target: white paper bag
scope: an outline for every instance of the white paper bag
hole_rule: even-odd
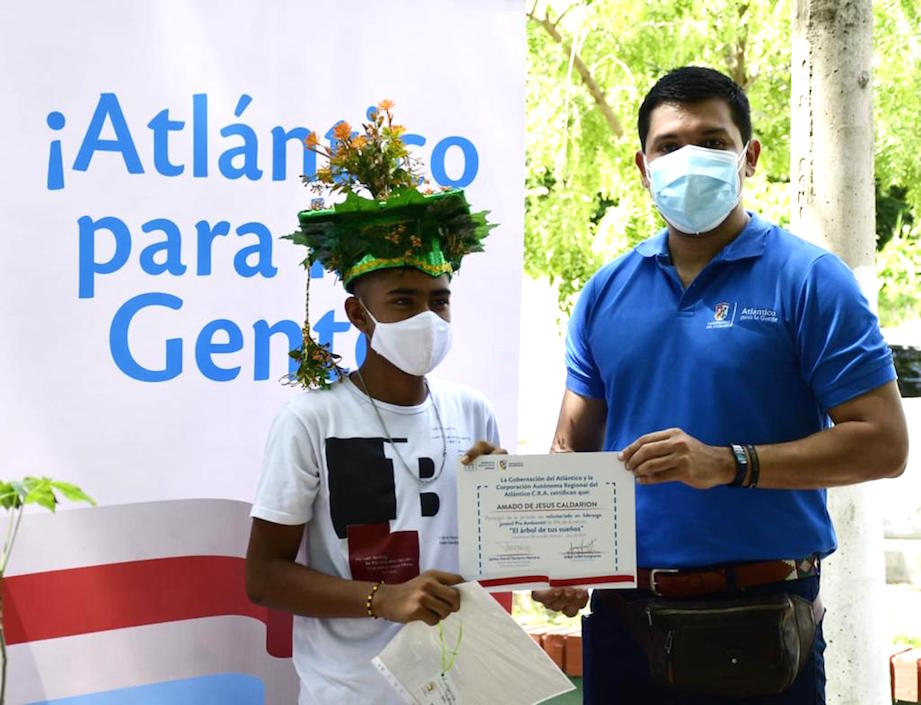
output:
[[[477,582],[458,584],[461,595],[461,609],[443,620],[440,630],[418,621],[407,624],[374,660],[374,664],[409,705],[534,705],[557,695],[574,689],[573,685],[540,647]]]

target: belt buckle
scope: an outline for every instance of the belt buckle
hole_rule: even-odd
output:
[[[659,574],[676,574],[680,571],[677,569],[662,569],[659,568],[655,569],[651,569],[649,577],[650,589],[653,594],[658,597],[663,597],[662,593],[658,591],[656,584],[656,576]]]

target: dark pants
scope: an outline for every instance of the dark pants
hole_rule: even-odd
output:
[[[820,623],[818,628],[811,658],[790,688],[782,694],[766,697],[729,699],[720,697],[682,694],[658,687],[652,682],[646,656],[626,625],[604,605],[596,591],[592,600],[592,613],[583,619],[583,705],[825,705],[824,640]],[[787,592],[815,600],[819,590],[819,577],[814,576],[793,581],[751,588],[744,592],[749,595],[761,595]],[[647,598],[651,593],[637,590],[618,590],[619,594],[628,601]]]

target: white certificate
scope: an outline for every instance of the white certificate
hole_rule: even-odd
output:
[[[460,573],[491,590],[525,589],[550,586],[614,587],[636,587],[635,480],[614,453],[592,453],[568,453],[528,456],[492,455],[479,457],[469,466],[461,465],[457,475]]]

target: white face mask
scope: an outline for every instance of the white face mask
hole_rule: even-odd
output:
[[[747,143],[740,154],[688,145],[645,164],[653,201],[666,221],[682,233],[694,235],[710,231],[722,223],[739,203],[741,196],[741,179],[739,171],[747,150]]]
[[[402,321],[381,323],[376,320],[366,305],[361,302],[375,326],[370,342],[372,349],[405,373],[415,376],[424,376],[437,367],[447,354],[452,344],[452,330],[450,324],[432,311],[425,311]]]

